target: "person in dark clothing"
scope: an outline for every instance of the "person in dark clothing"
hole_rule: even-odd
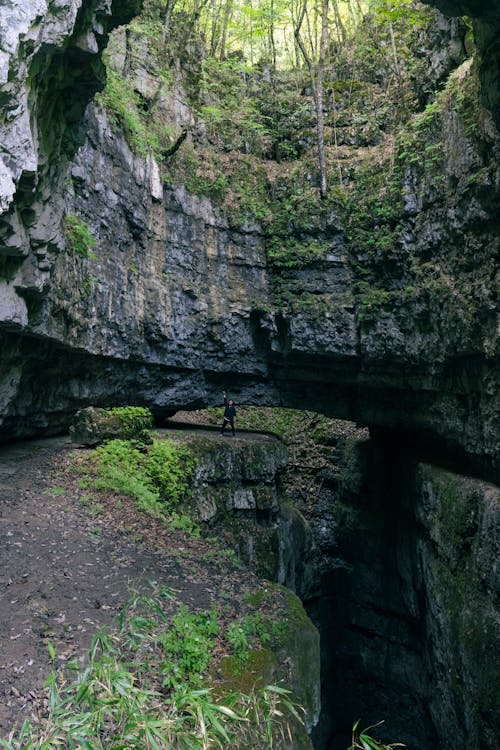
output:
[[[230,423],[232,430],[232,436],[235,437],[235,427],[236,409],[234,403],[232,399],[227,400],[225,390],[223,393],[225,409],[223,418],[223,422],[221,428],[221,434],[223,436],[226,425]]]

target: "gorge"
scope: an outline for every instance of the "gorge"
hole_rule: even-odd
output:
[[[459,740],[469,750],[495,747],[498,734],[498,494],[499,468],[498,411],[499,84],[500,12],[495,2],[438,0],[416,31],[413,101],[405,118],[386,108],[383,74],[376,68],[354,83],[339,67],[325,109],[332,133],[331,172],[340,171],[342,187],[327,204],[316,199],[314,167],[298,162],[299,179],[284,159],[253,160],[252,146],[218,147],[222,166],[216,172],[206,153],[221,136],[222,124],[210,129],[195,110],[188,82],[198,76],[196,40],[162,79],[144,28],[118,29],[111,38],[109,70],[130,83],[135,111],[141,109],[150,132],[163,117],[168,142],[146,148],[109,93],[90,103],[106,81],[101,57],[111,31],[140,12],[140,2],[5,0],[0,11],[0,103],[0,441],[55,434],[66,430],[78,408],[134,403],[150,407],[160,423],[178,411],[219,404],[221,390],[229,387],[238,403],[310,410],[367,427],[370,434],[339,445],[338,473],[323,479],[313,520],[299,508],[313,532],[313,549],[280,577],[299,594],[322,633],[325,709],[314,742],[322,750],[362,712],[368,721],[386,718],[391,735],[414,749],[453,748]],[[311,149],[310,105],[287,142],[297,153]],[[256,76],[263,90],[268,76],[265,66]],[[272,196],[272,219],[262,206]],[[247,185],[238,194],[235,179]]]

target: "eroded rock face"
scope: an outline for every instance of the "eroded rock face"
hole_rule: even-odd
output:
[[[195,456],[192,496],[189,501],[190,511],[208,534],[218,534],[227,541],[228,548],[236,549],[241,560],[265,578],[283,583],[286,576],[281,572],[289,567],[289,539],[300,522],[286,504],[281,484],[281,476],[287,464],[287,450],[282,442],[270,436],[247,434],[243,437],[226,435],[219,438],[217,429],[210,435],[207,431],[174,433],[175,439],[181,441]],[[302,551],[298,546],[295,551],[298,558]],[[287,539],[287,533],[291,528],[292,532]],[[283,524],[287,528],[283,534]]]
[[[103,87],[105,78],[100,54],[113,27],[130,19],[140,6],[139,0],[113,4],[108,0],[60,0],[50,3],[45,0],[7,0],[2,4],[0,30],[0,102],[5,116],[0,124],[0,293],[2,299],[0,325],[4,328],[24,329],[29,321],[31,307],[49,288],[55,254],[65,248],[61,228],[64,205],[62,197],[66,163],[81,138],[79,128],[86,105],[95,92]]]
[[[262,232],[256,224],[235,229],[211,202],[188,193],[184,187],[162,184],[157,163],[132,154],[124,139],[112,131],[103,112],[91,107],[82,126],[89,136],[69,169],[64,194],[67,211],[81,217],[97,239],[96,258],[65,248],[61,229],[63,182],[68,155],[74,151],[83,106],[101,83],[100,51],[110,25],[123,19],[132,6],[113,16],[103,4],[89,4],[84,14],[77,3],[50,7],[34,4],[21,14],[20,3],[6,5],[10,31],[2,45],[9,54],[10,76],[3,89],[5,101],[22,105],[2,127],[7,150],[2,169],[4,222],[1,269],[0,324],[3,439],[66,427],[74,410],[92,404],[136,403],[151,406],[158,415],[218,402],[221,387],[231,385],[240,401],[307,407],[372,425],[403,426],[421,441],[431,436],[442,448],[461,452],[485,473],[494,473],[497,448],[496,385],[498,338],[492,292],[492,260],[498,241],[496,212],[498,185],[493,168],[498,155],[498,133],[488,112],[478,110],[475,139],[465,133],[465,125],[451,110],[445,127],[446,179],[457,184],[453,199],[428,182],[425,171],[416,167],[407,170],[400,242],[405,256],[395,275],[394,287],[414,284],[405,277],[404,264],[411,265],[414,252],[451,276],[467,303],[441,303],[439,297],[417,295],[413,300],[400,296],[367,315],[354,291],[358,282],[354,252],[341,217],[333,215],[327,232],[331,250],[324,260],[294,274],[292,295],[300,301],[291,312],[270,303],[277,275],[268,268]],[[38,116],[26,122],[29,107]],[[175,118],[189,119],[184,109]]]
[[[385,726],[378,731],[385,741],[403,741],[412,750],[427,748],[455,749],[457,735],[469,749],[495,748],[499,719],[495,707],[498,686],[499,604],[498,548],[500,513],[500,494],[497,487],[426,462],[389,434],[349,443],[336,453],[337,473],[324,478],[313,507],[303,511],[311,525],[313,544],[303,559],[299,576],[294,583],[322,637],[323,712],[315,735],[315,747],[322,750],[347,746],[351,724],[360,717],[367,724],[385,719]]]
[[[420,187],[418,174],[408,176],[405,244],[423,254],[436,245],[450,260],[485,255],[476,272],[478,293],[484,284],[484,295],[463,310],[464,320],[450,321],[448,311],[431,298],[397,302],[368,317],[359,315],[353,293],[355,278],[348,259],[348,245],[340,225],[332,225],[332,254],[308,271],[297,271],[292,281],[297,299],[314,299],[316,304],[297,306],[293,313],[267,309],[274,279],[266,264],[264,241],[258,226],[235,230],[209,201],[189,194],[183,187],[161,186],[155,162],[133,155],[125,141],[111,131],[104,112],[91,108],[86,120],[89,136],[69,171],[74,189],[68,195],[68,210],[84,218],[97,240],[96,258],[61,252],[52,269],[53,284],[31,309],[30,321],[24,308],[9,304],[10,314],[38,338],[22,340],[4,333],[5,349],[13,359],[3,358],[6,380],[22,359],[26,379],[30,370],[37,373],[39,394],[51,389],[52,415],[47,412],[42,420],[58,429],[70,412],[89,403],[145,403],[161,414],[220,401],[219,391],[230,382],[240,401],[277,403],[310,408],[367,423],[391,426],[399,422],[417,434],[429,432],[473,457],[493,457],[496,450],[496,335],[488,278],[494,240],[490,221],[480,222],[493,212],[494,193],[485,190],[481,200],[470,203],[466,213],[430,199]],[[24,434],[34,403],[18,390],[4,413],[4,433]],[[463,155],[449,167],[458,175],[470,173],[478,158],[463,138]],[[50,370],[64,366],[69,378],[54,383],[39,366],[45,360]],[[494,137],[490,133],[489,154],[495,157]],[[459,128],[451,146],[462,138]],[[467,270],[460,276],[468,283]]]
[[[466,15],[474,19],[475,34],[480,60],[480,72],[482,84],[482,100],[495,119],[497,126],[500,126],[500,44],[498,31],[500,27],[500,9],[496,0],[438,0],[422,0],[425,2],[438,8],[447,15],[452,16]]]

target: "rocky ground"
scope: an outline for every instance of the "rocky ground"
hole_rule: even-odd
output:
[[[97,498],[81,485],[81,476],[73,470],[79,454],[65,437],[3,446],[0,451],[0,733],[5,736],[14,723],[30,716],[36,718],[41,709],[41,689],[52,665],[46,645],[50,642],[55,646],[59,665],[72,658],[83,661],[92,636],[99,628],[110,623],[133,590],[147,590],[152,582],[166,584],[175,596],[172,607],[183,601],[191,608],[204,609],[217,602],[224,605],[224,618],[231,619],[241,611],[244,592],[262,585],[251,573],[238,567],[226,556],[218,555],[213,542],[190,538],[138,512],[130,499],[101,492]]]

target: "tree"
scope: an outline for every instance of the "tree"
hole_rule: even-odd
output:
[[[324,80],[326,53],[328,42],[328,16],[329,0],[321,0],[321,29],[317,61],[313,60],[312,55],[316,44],[313,42],[311,51],[308,51],[301,32],[307,13],[307,0],[303,0],[294,32],[295,38],[309,71],[316,112],[316,122],[318,157],[320,176],[320,193],[323,199],[327,197],[328,190],[324,128]]]

